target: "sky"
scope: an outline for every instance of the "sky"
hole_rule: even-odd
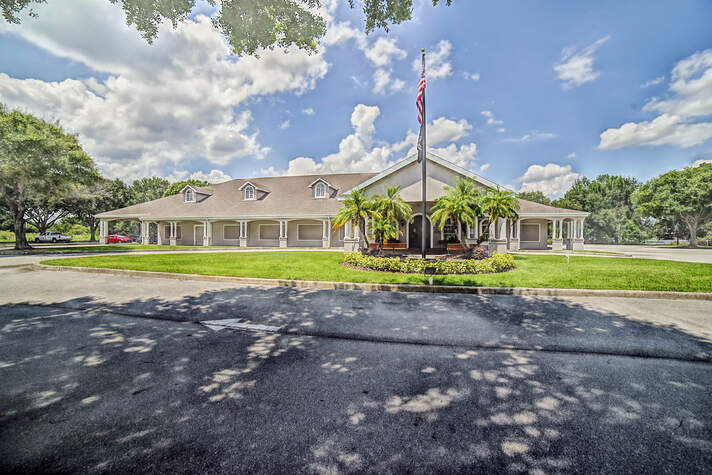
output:
[[[328,29],[316,54],[295,49],[261,51],[259,57],[235,56],[210,21],[211,7],[199,2],[190,19],[175,29],[164,23],[152,45],[126,24],[122,9],[106,0],[51,0],[35,8],[39,18],[26,18],[17,26],[0,21],[0,102],[62,124],[66,130],[76,134],[105,177],[129,180],[151,175],[177,180],[192,177],[218,183],[231,178],[291,174],[380,171],[415,151],[418,127],[415,98],[420,72],[420,48],[426,48],[428,150],[514,191],[542,191],[553,199],[561,196],[581,175],[591,178],[604,173],[632,176],[644,181],[666,171],[712,159],[712,2],[703,0],[655,1],[518,1],[496,2],[458,0],[433,7],[429,0],[415,0],[413,20],[365,35],[363,11],[348,8],[347,0],[323,0],[320,10]]]

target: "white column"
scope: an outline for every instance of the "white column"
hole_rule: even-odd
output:
[[[584,218],[581,218],[580,222],[581,224],[581,239],[584,239]]]
[[[345,225],[345,239],[351,239],[352,237],[352,230],[353,226],[351,221],[348,221]]]
[[[490,221],[489,226],[489,240],[495,240],[496,238],[496,230],[494,225],[495,224]]]
[[[480,234],[479,223],[478,217],[475,217],[474,225],[475,227],[475,240],[477,240],[478,239]]]
[[[509,224],[509,235],[510,239],[513,239],[514,237],[513,230],[514,232],[514,224],[510,219]]]
[[[516,232],[516,236],[519,241],[520,238],[521,220],[522,219],[518,219],[517,221]]]

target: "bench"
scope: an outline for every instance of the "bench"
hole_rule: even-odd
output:
[[[448,243],[447,246],[447,251],[450,252],[455,252],[462,251],[463,249],[461,244],[459,243]],[[479,247],[475,244],[471,244],[470,243],[469,248],[473,249],[477,247]]]
[[[407,244],[400,242],[396,242],[392,243],[383,243],[382,250],[407,250]],[[369,243],[369,247],[371,250],[375,250],[379,247],[377,243]]]

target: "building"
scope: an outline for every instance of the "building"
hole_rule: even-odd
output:
[[[364,190],[367,196],[385,194],[387,186],[400,185],[402,198],[414,208],[413,222],[401,224],[401,240],[409,248],[420,248],[422,223],[421,202],[421,167],[414,154],[379,173],[353,173],[237,179],[205,187],[186,186],[179,194],[99,214],[100,224],[100,242],[105,243],[108,237],[109,223],[114,220],[138,220],[141,224],[141,239],[144,244],[151,242],[153,237],[158,244],[207,246],[214,245],[249,247],[312,247],[358,249],[361,238],[358,230],[349,225],[337,230],[332,229],[331,221],[341,207],[343,198],[356,189]],[[463,230],[469,243],[475,243],[483,232],[489,232],[489,250],[547,249],[551,237],[551,250],[582,249],[584,241],[583,224],[588,212],[558,208],[520,199],[519,219],[515,222],[500,221],[497,229],[490,225],[485,216],[478,219],[476,225]],[[428,152],[427,177],[427,222],[426,248],[446,248],[446,243],[456,238],[457,226],[447,226],[441,231],[430,223],[429,211],[436,199],[445,193],[445,187],[454,184],[458,177],[471,177],[483,192],[498,185],[433,154]]]

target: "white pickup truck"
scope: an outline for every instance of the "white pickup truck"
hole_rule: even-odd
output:
[[[40,234],[35,237],[35,242],[54,242],[52,243],[61,242],[70,242],[72,239],[72,235],[65,235],[59,232],[45,232],[47,233]]]

